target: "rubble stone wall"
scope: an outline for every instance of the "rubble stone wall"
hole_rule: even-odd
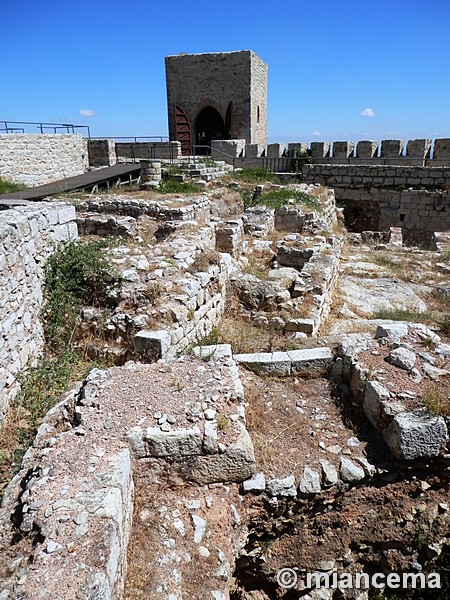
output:
[[[85,173],[88,166],[88,156],[87,141],[79,134],[0,134],[0,177],[29,186],[36,186]]]
[[[54,250],[57,243],[71,240],[77,237],[77,227],[75,221],[75,207],[62,203],[46,203],[42,202],[7,210],[0,211],[0,390],[0,422],[3,418],[11,400],[18,390],[17,373],[27,365],[28,361],[39,353],[43,345],[43,331],[39,316],[43,301],[42,285],[44,272],[45,261]]]
[[[386,231],[391,227],[401,227],[405,239],[414,242],[428,242],[432,237],[434,231],[443,231],[448,229],[450,225],[448,202],[450,186],[450,167],[407,167],[348,165],[304,165],[303,170],[304,180],[333,187],[337,202],[343,204],[347,224],[353,231],[360,232],[367,230]]]

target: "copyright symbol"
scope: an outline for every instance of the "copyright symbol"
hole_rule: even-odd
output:
[[[296,585],[297,581],[297,573],[292,569],[288,568],[284,568],[279,570],[276,577],[278,585],[282,588],[287,589],[291,589]]]

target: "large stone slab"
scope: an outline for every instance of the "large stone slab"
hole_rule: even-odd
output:
[[[447,443],[448,437],[447,427],[443,418],[439,416],[434,416],[418,411],[412,412],[404,412],[396,415],[387,429],[383,431],[384,438],[394,456],[400,459],[412,460],[423,457],[430,457],[437,456]]]
[[[172,431],[164,432],[158,427],[149,427],[146,431],[144,441],[148,456],[161,457],[173,457],[197,455],[202,454],[202,438],[201,433],[198,427],[187,429],[179,429]]]
[[[239,436],[235,442],[227,447],[224,453],[205,456],[190,457],[189,459],[179,461],[181,471],[185,475],[187,479],[203,485],[218,482],[228,481],[233,482],[241,482],[251,477],[256,471],[256,465],[253,446],[252,442],[247,430],[242,423],[238,423],[240,430]]]
[[[291,373],[303,376],[312,375],[316,377],[324,376],[328,371],[334,359],[331,349],[327,347],[318,347],[320,348],[304,349],[292,351],[287,353],[291,361]]]
[[[401,280],[392,278],[387,278],[365,279],[352,276],[342,276],[339,283],[340,290],[344,296],[344,300],[349,307],[360,315],[370,317],[379,310],[384,309],[401,309],[425,312],[427,309],[425,302],[416,294],[411,286]]]
[[[238,354],[233,356],[234,360],[238,363],[257,373],[279,376],[289,376],[291,373],[291,366],[292,360],[288,352],[274,352],[272,353],[268,353]]]

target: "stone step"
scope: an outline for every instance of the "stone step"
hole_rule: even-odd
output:
[[[286,352],[235,354],[233,357],[236,362],[257,373],[278,376],[289,376],[295,374],[301,376],[313,375],[316,377],[325,376],[332,363],[334,358],[330,348],[326,347],[319,348],[304,349]]]

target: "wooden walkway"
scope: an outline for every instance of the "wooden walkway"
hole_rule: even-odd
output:
[[[91,190],[100,185],[106,185],[109,189],[109,185],[125,180],[130,180],[138,177],[140,170],[140,163],[124,163],[88,172],[78,176],[71,177],[32,188],[0,195],[0,200],[28,200],[26,201],[40,200],[45,197],[63,193],[75,190],[87,189]]]

